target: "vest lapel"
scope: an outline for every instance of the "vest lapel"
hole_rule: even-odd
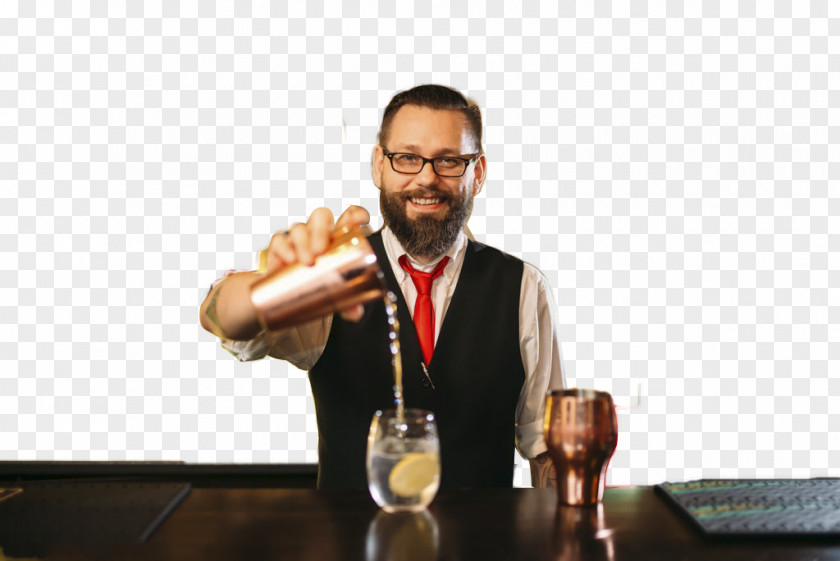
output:
[[[452,312],[463,306],[465,295],[470,293],[470,287],[475,280],[471,273],[473,256],[475,249],[472,241],[468,239],[464,260],[454,293],[440,327],[439,333],[435,347],[429,367],[430,369],[436,362],[435,357],[440,354],[437,349],[453,344],[453,338],[457,341],[458,335],[457,331],[450,333],[448,332],[453,329],[463,329],[463,326],[452,328],[448,327],[452,322],[447,320],[452,316]]]

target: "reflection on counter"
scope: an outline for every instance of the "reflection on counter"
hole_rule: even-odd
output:
[[[5,555],[4,551],[2,546],[0,546],[0,561],[40,561],[40,559],[36,557],[29,557],[25,558],[21,557],[12,557]]]
[[[366,561],[432,561],[438,559],[439,539],[438,525],[434,516],[427,511],[416,513],[388,513],[381,510],[369,524],[366,540]]]
[[[603,504],[591,507],[574,507],[562,505],[558,505],[555,519],[555,525],[552,543],[552,556],[555,561],[575,561],[583,559],[591,561],[614,561],[615,557],[613,537],[613,531],[605,526]]]

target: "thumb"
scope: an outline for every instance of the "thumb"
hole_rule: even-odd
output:
[[[364,307],[361,303],[357,305],[340,311],[339,313],[340,317],[346,321],[356,323],[361,320],[364,315]]]
[[[336,229],[345,226],[351,227],[354,226],[368,224],[370,221],[370,213],[363,207],[355,205],[350,205],[339,217],[336,222]]]

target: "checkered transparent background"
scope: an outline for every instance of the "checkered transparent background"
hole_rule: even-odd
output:
[[[183,460],[189,462],[316,462],[317,432],[305,374],[273,359],[240,365],[198,326],[198,308],[211,282],[229,268],[249,269],[271,234],[324,205],[338,213],[349,204],[364,204],[381,223],[369,165],[382,108],[395,92],[429,81],[458,87],[484,107],[489,178],[469,225],[476,237],[538,265],[556,290],[568,385],[609,390],[624,404],[641,388],[642,404],[619,412],[620,436],[609,482],[642,484],[706,477],[779,477],[840,476],[840,33],[840,4],[832,1],[776,2],[523,3],[357,2],[40,2],[0,2],[0,459],[113,460]],[[516,483],[530,481],[522,467]]]

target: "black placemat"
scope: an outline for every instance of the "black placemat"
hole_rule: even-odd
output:
[[[706,479],[680,483],[665,483],[655,486],[656,490],[693,521],[706,535],[725,537],[803,537],[840,538],[840,479],[741,480]]]
[[[42,554],[46,546],[57,543],[111,544],[116,543],[135,543],[145,541],[190,491],[190,485],[185,483],[109,482],[48,481],[15,483],[12,487],[23,488],[22,492],[0,503],[0,544],[6,555],[23,557]]]

